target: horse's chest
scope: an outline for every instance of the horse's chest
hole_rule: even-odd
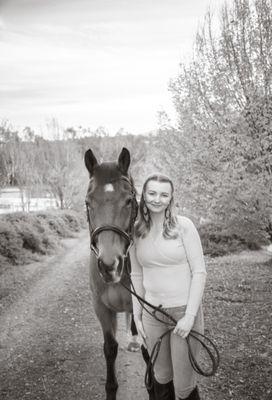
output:
[[[130,294],[126,289],[121,286],[117,284],[113,284],[115,285],[108,285],[105,289],[101,296],[101,299],[104,304],[110,309],[111,309],[116,312],[132,312],[132,303]]]

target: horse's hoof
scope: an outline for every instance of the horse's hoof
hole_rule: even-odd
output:
[[[140,344],[137,342],[130,342],[128,345],[127,350],[131,352],[138,352],[140,349]]]

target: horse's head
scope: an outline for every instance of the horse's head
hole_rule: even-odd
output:
[[[124,147],[120,154],[117,162],[108,162],[98,163],[93,153],[90,149],[85,152],[85,164],[90,176],[90,180],[86,198],[87,213],[89,224],[91,239],[91,247],[97,257],[99,271],[103,278],[108,283],[115,283],[120,281],[123,271],[125,259],[132,241],[132,231],[137,212],[137,204],[133,182],[128,173],[130,162],[130,152]]]

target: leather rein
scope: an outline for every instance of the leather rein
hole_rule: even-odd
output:
[[[213,376],[216,372],[219,366],[220,360],[220,356],[217,347],[213,341],[205,335],[192,329],[189,334],[185,339],[187,343],[189,359],[193,369],[200,375],[207,377]],[[159,337],[152,350],[147,365],[145,377],[145,384],[147,389],[149,390],[153,387],[154,366],[160,350],[161,343],[164,337],[172,332],[178,321],[159,306],[155,306],[144,299],[136,293],[133,283],[130,278],[132,290],[123,283],[121,283],[123,287],[127,289],[130,293],[136,297],[145,311],[154,317],[158,321],[164,324],[169,325],[169,329],[166,331]],[[211,361],[211,365],[210,369],[204,370],[197,361],[194,356],[191,341],[192,338],[197,341],[208,355]],[[158,313],[165,316],[169,319],[169,323],[166,322],[159,318]],[[147,306],[154,311],[151,311],[145,307]]]

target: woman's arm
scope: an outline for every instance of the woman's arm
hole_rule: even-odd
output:
[[[184,337],[188,335],[194,323],[194,320],[202,300],[204,290],[206,281],[206,271],[202,247],[199,235],[192,221],[185,217],[179,217],[183,230],[182,238],[187,258],[191,271],[192,276],[186,310],[185,317],[179,321],[174,331]]]
[[[186,217],[182,217],[183,235],[183,242],[186,254],[191,271],[192,277],[188,301],[187,303],[186,314],[193,316],[196,316],[197,313],[202,300],[204,290],[206,281],[206,271],[204,257],[200,237],[196,228],[192,221]]]

